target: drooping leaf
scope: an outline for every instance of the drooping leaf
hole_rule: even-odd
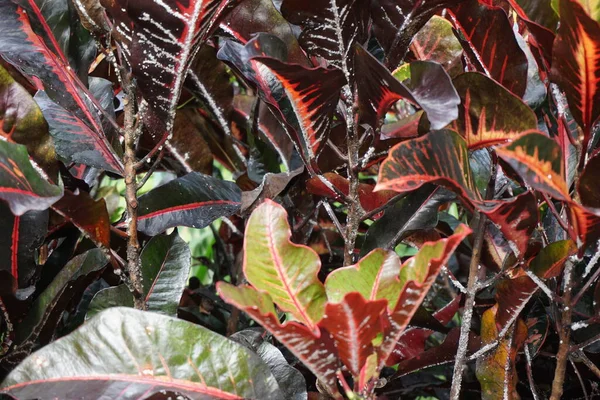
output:
[[[303,147],[310,160],[314,158],[319,152],[325,142],[331,125],[332,117],[339,99],[339,93],[345,82],[345,78],[339,70],[319,67],[310,69],[300,65],[286,64],[276,59],[260,57],[253,60],[268,67],[280,82],[292,106],[294,119],[284,113],[286,120],[301,136],[303,140]]]
[[[0,140],[0,199],[7,202],[13,214],[19,216],[30,210],[44,210],[48,208],[62,196],[63,191],[62,187],[57,186],[50,184],[30,162],[26,148],[24,146]]]
[[[472,149],[506,143],[525,132],[537,129],[537,118],[533,111],[519,98],[491,79],[480,73],[465,73],[454,79],[453,83],[462,101],[459,110],[459,117],[453,124],[454,129],[466,139],[468,147]]]
[[[260,186],[251,191],[242,193],[242,201],[241,212],[244,213],[250,211],[261,203],[266,199],[273,199],[283,192],[293,179],[304,171],[303,167],[289,172],[273,173],[268,173],[264,176]]]
[[[56,155],[53,143],[48,131],[48,126],[39,108],[27,90],[23,87],[9,74],[7,70],[0,66],[0,135],[9,141],[25,145],[30,156],[37,163],[51,176],[56,174]]]
[[[195,171],[207,175],[212,175],[213,159],[213,155],[209,146],[205,138],[211,126],[210,122],[205,118],[196,110],[189,108],[185,108],[178,111],[174,121],[173,136],[169,143],[169,153],[176,163],[176,165],[180,165],[184,171],[189,172]]]
[[[336,399],[342,398],[337,389],[336,373],[340,365],[333,340],[326,331],[320,330],[314,331],[301,324],[291,321],[281,324],[276,314],[273,302],[269,294],[257,290],[249,286],[242,286],[236,287],[225,282],[218,282],[217,287],[218,294],[228,303],[244,311],[267,330],[280,342],[284,345],[308,368],[315,374]]]
[[[563,200],[570,199],[569,192],[564,177],[564,166],[562,162],[562,153],[559,145],[552,139],[540,133],[525,133],[511,143],[496,149],[496,153],[517,171],[526,183],[533,188],[547,193],[558,199]]]
[[[97,201],[91,198],[89,194],[82,192],[77,195],[69,191],[65,191],[63,196],[59,201],[54,204],[52,208],[66,219],[71,222],[87,235],[93,242],[106,248],[110,248],[110,219],[107,209],[105,200],[101,199]]]
[[[127,397],[138,398],[165,390],[175,391],[195,399],[207,399],[280,398],[281,392],[269,369],[256,354],[233,342],[200,326],[174,318],[127,308],[114,308],[101,313],[74,332],[33,354],[11,373],[2,384],[3,392],[22,398],[43,398],[51,389],[53,397],[68,398],[70,393],[87,394],[88,398],[117,397],[126,389]]]
[[[14,216],[8,207],[4,204],[0,204],[0,219],[3,223],[4,227],[0,236],[0,269],[9,272],[17,283],[18,288],[28,287],[30,283],[30,279],[34,276],[37,267],[36,256],[36,252],[43,242],[48,229],[48,211],[30,211],[20,216]]]
[[[346,79],[350,79],[352,48],[353,44],[364,42],[368,30],[369,2],[365,0],[336,0],[307,2],[300,0],[283,0],[281,6],[281,13],[286,20],[293,24],[302,26],[303,30],[299,38],[300,43],[309,54],[321,57],[334,66],[342,70]]]
[[[179,236],[175,231],[170,235],[162,235],[153,237],[143,249],[140,256],[145,300],[148,310],[158,312],[172,316],[176,316],[181,296],[185,288],[190,274],[191,262],[190,248]]]
[[[237,1],[233,0],[201,0],[183,1],[179,0],[167,2],[159,1],[136,1],[118,0],[114,1],[102,0],[102,4],[113,20],[114,34],[137,82],[137,87],[149,105],[148,122],[156,139],[163,138],[171,133],[177,105],[188,70],[200,46],[217,27],[220,20]]]
[[[577,243],[580,248],[580,252],[584,250],[588,246],[596,242],[600,237],[600,212],[594,209],[587,208],[572,201],[569,205],[569,220],[578,240]]]
[[[454,77],[458,74],[464,71],[461,58],[463,50],[461,45],[456,38],[452,29],[452,25],[447,19],[434,15],[420,30],[414,38],[411,44],[411,51],[418,60],[430,61],[434,61],[442,65],[451,77]]]
[[[98,35],[102,35],[108,33],[110,30],[108,22],[106,18],[105,10],[102,6],[100,0],[81,0],[74,3],[75,8],[80,17],[81,23],[88,30]]]
[[[430,1],[406,0],[397,1],[395,0],[371,0],[371,13],[373,21],[373,27],[375,35],[378,41],[382,46],[386,55],[385,63],[390,69],[395,69],[406,54],[413,38],[417,33],[438,10],[461,3],[464,0],[436,0]]]
[[[386,308],[387,303],[386,299],[376,300],[366,300],[360,293],[350,292],[338,303],[327,302],[325,314],[327,317],[322,320],[319,325],[325,328],[333,337],[341,360],[356,379],[364,368],[368,357],[372,355],[374,350],[372,341],[382,330],[380,317]]]
[[[517,96],[522,97],[526,91],[528,63],[526,55],[520,47],[513,32],[511,23],[503,9],[478,0],[467,0],[452,11],[456,18],[457,28],[460,33],[459,39],[473,66],[479,71],[494,79]]]
[[[558,16],[551,6],[552,0],[540,0],[536,1],[532,0],[517,0],[513,2],[516,2],[524,12],[530,20],[552,31],[555,31],[558,24]],[[512,4],[513,0],[511,0]]]
[[[365,256],[355,265],[339,268],[329,274],[326,280],[325,285],[328,301],[338,303],[342,302],[346,295],[356,292],[360,294],[364,299],[371,300],[387,299],[389,308],[394,308],[398,299],[398,295],[402,289],[398,277],[400,270],[400,258],[392,251],[386,251],[382,249],[376,249]]]
[[[232,215],[239,209],[241,200],[241,192],[235,184],[194,172],[155,188],[139,198],[139,230],[151,236],[158,234],[169,228],[177,226],[187,226],[197,228],[203,228],[219,217]]]
[[[318,255],[308,247],[294,244],[290,240],[291,232],[287,219],[287,214],[284,208],[268,199],[260,206],[255,209],[248,221],[244,241],[244,256],[243,267],[246,278],[256,289],[269,293],[274,302],[284,311],[289,312],[299,321],[303,323],[311,330],[315,332],[317,323],[322,317],[326,301],[325,289],[317,277],[321,264]]]
[[[50,43],[50,47],[38,36],[34,33],[26,11],[12,2],[2,2],[0,12],[0,38],[0,53],[8,61],[27,75],[37,77],[42,84],[49,97],[62,109],[66,110],[64,113],[86,125],[88,131],[94,132],[100,138],[104,137],[103,129],[94,109],[101,110],[100,106],[70,66],[67,58],[54,38],[48,24],[40,22]],[[37,17],[44,17],[36,3],[32,1],[28,1],[27,5]]]
[[[514,332],[507,337],[499,337],[495,321],[495,315],[499,306],[495,305],[484,313],[482,320],[481,334],[482,344],[489,344],[499,339],[499,345],[493,350],[477,359],[476,364],[476,375],[482,387],[482,399],[487,400],[498,399],[515,399],[519,398],[516,387],[518,382],[518,378],[516,370],[516,360],[517,354],[527,337],[527,328],[525,324],[522,320],[517,320]]]
[[[569,257],[573,255],[577,252],[577,245],[571,240],[562,240],[550,244],[541,250],[535,258],[529,263],[529,269],[539,277],[543,279],[548,279],[558,277],[562,271],[562,268]]]
[[[388,307],[389,315],[389,324],[384,334],[384,338],[379,350],[379,362],[381,366],[387,362],[410,320],[423,300],[442,268],[463,239],[472,232],[468,227],[461,225],[451,237],[434,242],[425,243],[416,255],[408,260],[401,266],[400,273],[398,278],[402,289],[398,300],[393,308]]]
[[[97,278],[108,262],[107,256],[99,249],[93,249],[70,260],[52,281],[48,287],[36,298],[24,320],[19,323],[15,332],[15,341],[18,351],[14,351],[18,362],[27,355],[37,343],[44,345],[48,343],[54,335],[54,331],[64,310],[73,298],[78,298],[89,284]]]
[[[435,189],[430,185],[426,185],[409,194],[392,206],[386,209],[384,215],[375,221],[368,230],[360,253],[366,253],[378,247],[386,249],[392,249],[402,240],[409,235],[419,230],[434,228],[438,222],[438,210],[440,206],[454,199],[456,195],[444,189]]]
[[[39,91],[34,97],[50,127],[50,132],[54,141],[57,153],[69,161],[102,169],[123,175],[123,165],[102,131],[97,131],[87,125],[81,118],[52,101],[45,92]]]
[[[354,59],[361,120],[376,128],[391,105],[400,99],[405,99],[420,107],[425,111],[433,129],[440,129],[444,127],[458,116],[458,106],[460,99],[453,86],[449,77],[440,64],[432,62],[418,61],[410,64],[411,78],[409,82],[401,83],[374,57],[358,44],[354,48],[355,57]]]
[[[551,77],[566,94],[570,110],[574,118],[583,130],[584,136],[582,141],[584,154],[589,145],[592,126],[600,114],[600,81],[599,77],[600,49],[600,25],[588,16],[577,0],[560,0],[560,7],[561,22],[558,34],[554,44]]]

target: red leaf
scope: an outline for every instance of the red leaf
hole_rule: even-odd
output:
[[[346,295],[340,303],[327,303],[325,311],[325,316],[318,325],[328,330],[333,337],[339,353],[339,357],[355,378],[358,377],[367,359],[373,352],[372,340],[382,331],[380,318],[387,305],[387,300],[365,300],[359,293],[353,292]]]

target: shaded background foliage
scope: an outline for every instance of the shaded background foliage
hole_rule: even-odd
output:
[[[600,206],[597,120],[600,114],[600,3],[593,0],[314,0],[0,0],[0,222],[0,376],[3,394],[20,398],[124,396],[128,398],[249,398],[268,399],[351,398],[591,398],[599,395],[600,277]]]

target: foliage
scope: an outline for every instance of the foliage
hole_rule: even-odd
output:
[[[592,398],[598,395],[600,335],[600,193],[598,189],[600,93],[600,4],[590,0],[328,0],[0,0],[0,216],[3,226],[0,241],[0,396],[19,398],[102,398],[361,399],[481,397],[485,399]]]

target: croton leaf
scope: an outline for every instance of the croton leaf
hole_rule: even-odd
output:
[[[308,191],[313,194],[335,199],[339,198],[339,194],[328,186],[332,185],[342,193],[347,196],[349,192],[349,183],[347,179],[335,173],[328,172],[322,175],[326,180],[322,179],[318,176],[310,178],[306,183]],[[359,198],[361,205],[366,212],[370,212],[383,206],[393,197],[397,195],[397,193],[390,191],[373,192],[374,185],[360,183],[358,188]]]
[[[103,129],[90,104],[94,104],[94,108],[102,110],[92,95],[71,69],[67,58],[56,41],[47,23],[42,25],[49,40],[52,42],[52,51],[41,38],[34,33],[27,14],[24,9],[9,1],[3,1],[0,8],[0,54],[13,65],[27,74],[39,78],[49,97],[57,103],[57,108],[65,110],[62,114],[69,115],[71,120],[76,120],[87,126],[86,132],[91,131],[100,138],[103,138]],[[35,15],[43,21],[42,13],[35,2],[29,1],[28,6],[33,9]],[[101,155],[110,154],[110,148],[100,150]],[[106,161],[109,165],[114,161],[111,154]],[[123,167],[117,164],[115,168],[121,173]]]
[[[393,249],[402,240],[416,231],[434,228],[438,222],[438,210],[440,206],[455,199],[455,195],[451,192],[442,188],[436,188],[431,185],[425,185],[420,188],[408,194],[395,204],[386,209],[383,216],[376,220],[368,229],[362,246],[361,253],[366,253],[378,247],[386,249]]]
[[[217,290],[220,296],[228,303],[244,311],[271,333],[276,339],[284,345],[308,368],[318,377],[335,399],[341,399],[337,386],[336,373],[339,368],[339,360],[336,356],[337,352],[333,340],[328,332],[317,328],[316,332],[301,324],[291,321],[281,324],[277,316],[273,302],[269,294],[257,290],[247,285],[237,287],[224,282],[217,282]]]
[[[196,0],[186,1],[178,0],[166,2],[159,0],[152,1],[138,0],[102,0],[101,3],[114,21],[114,33],[137,81],[137,86],[149,106],[149,123],[156,138],[163,138],[171,133],[177,105],[186,76],[193,59],[201,45],[218,25],[219,21],[238,0]]]
[[[392,251],[388,251],[381,249],[375,249],[364,257],[355,265],[339,268],[330,273],[327,278],[325,284],[328,301],[339,303],[349,294],[355,292],[360,294],[364,298],[368,300],[373,300],[386,299],[390,308],[394,308],[398,299],[398,295],[402,289],[398,277],[400,270],[400,258]]]
[[[109,24],[106,18],[105,10],[100,3],[100,0],[82,0],[73,3],[83,26],[90,31],[98,35],[106,34],[110,31]]]
[[[27,355],[37,343],[45,345],[53,338],[56,325],[59,321],[62,314],[73,298],[79,299],[84,290],[97,278],[108,262],[108,258],[101,249],[94,249],[73,258],[60,271],[45,290],[36,298],[25,318],[18,325],[15,332],[15,343],[17,349],[14,353],[14,360],[19,361]]]
[[[38,106],[26,89],[22,86],[9,74],[7,70],[0,66],[0,135],[9,141],[25,145],[31,158],[50,175],[55,175],[56,169],[56,154],[53,143],[48,131],[48,126]]]
[[[469,0],[462,3],[452,11],[455,17],[456,27],[460,33],[459,38],[470,61],[477,70],[488,75],[517,96],[522,97],[526,91],[528,63],[526,55],[520,47],[513,32],[512,26],[505,12],[502,8],[487,4],[479,0]]]
[[[525,193],[508,200],[484,201],[476,187],[470,165],[466,141],[455,132],[450,130],[432,131],[423,137],[402,142],[393,148],[380,168],[378,183],[375,190],[391,189],[400,192],[404,192],[416,189],[427,183],[436,183],[447,187],[456,192],[466,201],[486,214],[493,222],[498,224],[507,238],[516,244],[519,253],[524,254],[527,248],[527,244],[538,219],[537,204],[534,197]]]
[[[360,45],[354,45],[355,56],[354,60],[361,120],[376,128],[379,122],[385,115],[391,105],[400,99],[405,99],[420,107],[424,110],[433,129],[441,129],[457,117],[460,100],[449,77],[441,65],[436,63],[419,61],[410,64],[411,80],[403,84],[395,78],[386,67]],[[432,90],[434,86],[436,90]]]
[[[139,198],[138,230],[152,236],[156,235],[169,228],[177,226],[187,226],[197,228],[203,228],[219,217],[231,215],[238,211],[241,203],[241,192],[235,184],[205,175],[194,172],[169,182],[150,191]],[[175,197],[173,193],[179,194]]]
[[[398,278],[402,289],[398,300],[393,308],[388,306],[389,316],[389,323],[385,332],[383,341],[379,349],[380,366],[387,362],[395,348],[410,320],[422,302],[441,270],[462,240],[470,234],[472,230],[461,224],[452,236],[438,241],[425,243],[416,255],[405,262],[401,267]]]
[[[86,320],[94,316],[104,310],[113,307],[129,307],[134,308],[134,296],[125,284],[122,284],[117,286],[105,288],[97,292],[92,299],[85,317]]]
[[[244,241],[244,254],[243,267],[246,278],[255,288],[270,294],[274,302],[284,311],[289,312],[299,321],[303,323],[311,330],[317,332],[316,325],[323,315],[326,300],[325,289],[317,276],[321,263],[317,254],[308,247],[294,244],[290,240],[291,232],[287,218],[287,214],[284,208],[270,200],[266,200],[263,204],[255,209],[248,221]]]
[[[537,118],[534,112],[518,97],[493,80],[480,73],[465,73],[454,79],[453,83],[461,99],[461,105],[459,109],[459,117],[451,126],[466,139],[468,147],[472,149],[505,143],[525,132],[537,129]]]
[[[54,204],[52,208],[58,213],[76,226],[97,244],[110,249],[110,219],[104,199],[95,200],[87,193],[81,192],[77,195],[69,191],[65,191],[63,196],[59,201]]]
[[[464,0],[434,0],[430,1],[410,0],[371,0],[371,13],[373,21],[373,27],[375,35],[378,41],[382,46],[386,54],[385,64],[392,69],[396,68],[408,50],[413,38],[417,33],[437,11],[447,7],[451,7],[463,1]]]
[[[600,114],[600,81],[599,77],[600,51],[600,25],[586,14],[580,3],[575,0],[560,0],[560,26],[557,37],[554,43],[551,77],[566,94],[570,110],[574,118],[584,131],[583,148],[584,154],[588,147],[591,136],[592,126]]]
[[[596,190],[598,182],[600,182],[600,154],[599,154],[589,159],[578,181],[577,186],[578,193],[582,204],[587,207],[600,208],[600,193]]]
[[[140,256],[145,300],[148,310],[162,313],[173,316],[177,316],[177,308],[189,277],[191,265],[191,256],[189,246],[179,236],[176,231],[169,235],[161,235],[153,237],[143,249]]]
[[[287,120],[303,138],[303,146],[309,158],[313,159],[326,141],[327,135],[331,126],[332,116],[338,103],[340,91],[346,81],[343,74],[338,69],[322,68],[306,68],[300,65],[287,64],[273,58],[260,57],[253,60],[268,67],[280,82],[291,103],[294,115],[293,119],[284,114]]]
[[[338,303],[328,302],[325,313],[327,317],[322,320],[319,325],[325,328],[332,335],[338,351],[339,357],[355,378],[359,377],[368,357],[372,355],[374,349],[372,342],[381,331],[381,317],[387,305],[386,299],[376,300],[367,300],[360,294],[356,292],[350,292]]]
[[[563,200],[567,200],[571,198],[564,178],[564,166],[562,160],[562,152],[560,146],[552,139],[540,133],[533,132],[531,133],[525,133],[511,143],[496,149],[496,153],[518,172],[525,182],[533,188],[549,194],[558,199]]]
[[[533,280],[522,271],[518,271],[515,275],[509,279],[501,280],[496,286],[496,300],[498,304],[498,309],[495,314],[497,326],[502,337],[517,318],[534,294],[538,291],[539,287]],[[571,240],[565,240],[552,243],[541,250],[530,262],[528,268],[537,276],[541,279],[549,279],[558,276],[562,270],[562,268],[569,257],[577,252],[577,245]]]
[[[223,20],[221,24],[221,29],[232,35],[241,43],[246,43],[252,39],[256,34],[263,32],[271,34],[281,39],[285,44],[288,51],[287,58],[283,61],[309,66],[308,58],[300,46],[296,36],[297,27],[291,24],[285,19],[277,8],[272,0],[245,0],[231,11]]]
[[[281,12],[285,19],[293,24],[302,26],[303,30],[299,38],[300,43],[310,54],[322,57],[332,65],[340,69],[344,72],[346,79],[350,79],[350,73],[352,66],[347,63],[352,55],[351,50],[354,43],[360,43],[364,42],[368,29],[369,11],[369,2],[365,0],[338,0],[316,1],[307,2],[302,0],[283,0],[281,6]]]
[[[34,97],[50,127],[50,132],[55,144],[57,153],[68,161],[95,167],[120,174],[124,173],[122,163],[104,135],[103,131],[97,131],[90,127],[74,113],[70,112],[51,100],[46,92],[40,91]]]
[[[0,141],[0,198],[7,202],[13,214],[17,215],[21,215],[30,210],[44,210],[48,208],[62,196],[63,192],[62,187],[56,186],[49,183],[31,163],[25,146],[4,141]]]
[[[577,237],[580,248],[580,253],[584,251],[589,245],[595,243],[600,237],[600,212],[595,209],[591,209],[580,205],[572,201],[569,205],[569,220]]]
[[[487,400],[514,399],[519,398],[516,387],[518,382],[518,377],[516,369],[516,360],[517,354],[527,337],[527,327],[522,320],[518,320],[513,332],[506,337],[499,337],[495,321],[495,315],[498,309],[498,304],[483,313],[481,328],[481,337],[483,345],[489,344],[498,340],[499,344],[495,349],[477,359],[476,364],[476,375],[481,385],[482,393],[482,399]]]
[[[204,136],[210,136],[210,132],[219,132],[218,135],[225,139],[224,135],[219,131],[214,130],[212,123],[201,115],[199,110],[190,108],[183,108],[178,111],[174,121],[173,136],[170,142],[169,153],[178,165],[180,165],[184,171],[189,172],[193,171],[208,175],[212,175],[213,163],[213,155],[210,146]]]
[[[4,380],[2,391],[19,398],[44,398],[50,391],[54,397],[67,398],[73,393],[84,393],[91,398],[106,396],[117,398],[126,391],[128,398],[144,398],[150,394],[169,390],[196,399],[206,399],[281,398],[281,392],[267,365],[255,354],[242,346],[204,328],[188,322],[158,314],[126,308],[112,308],[101,313],[67,336],[50,344],[29,357]]]
[[[463,51],[462,47],[454,35],[452,24],[446,19],[435,14],[421,29],[414,38],[411,44],[411,51],[418,60],[425,60],[434,61],[442,65],[448,71],[449,75],[453,77],[464,71],[461,58]]]
[[[0,204],[0,219],[3,223],[5,227],[0,235],[0,269],[9,272],[17,283],[18,288],[28,287],[31,279],[34,275],[37,268],[36,257],[36,251],[43,242],[48,229],[48,211],[30,211],[20,216],[14,216],[6,204]]]

